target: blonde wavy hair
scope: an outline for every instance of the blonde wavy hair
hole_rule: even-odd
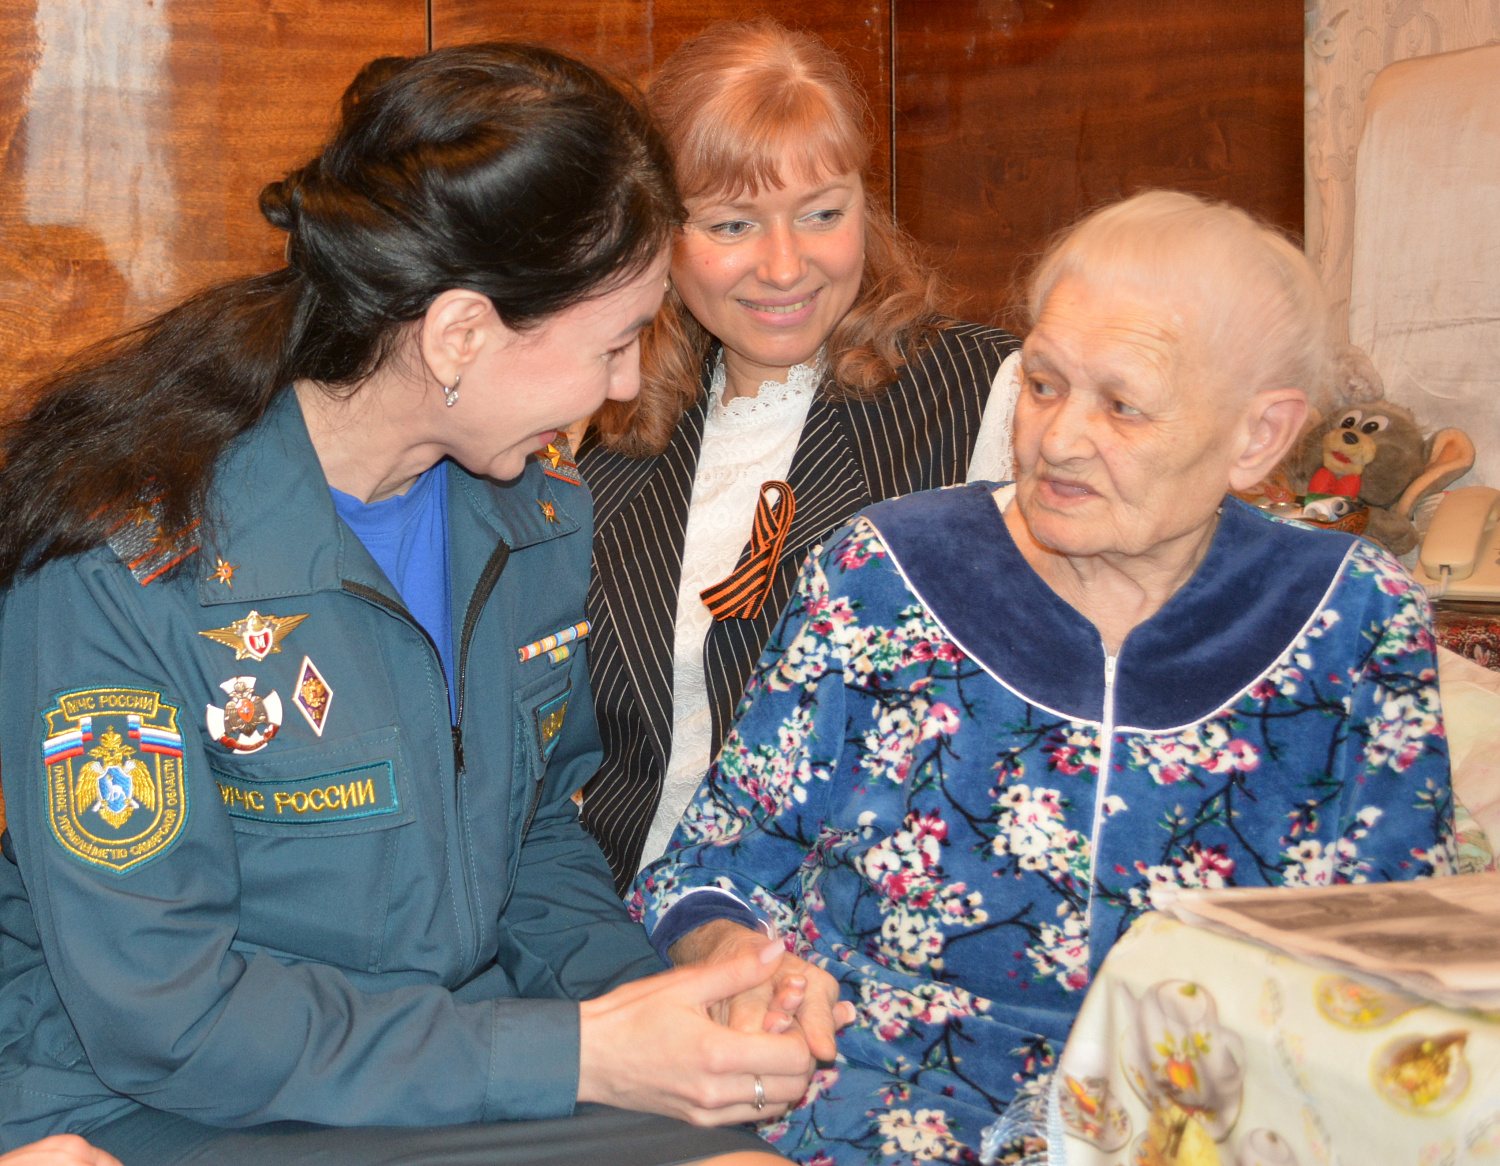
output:
[[[716,24],[675,51],[652,81],[647,100],[669,143],[683,200],[719,195],[731,198],[782,185],[787,170],[813,181],[826,174],[858,173],[867,182],[871,152],[869,107],[841,57],[818,38],[766,19]],[[858,298],[827,339],[826,357],[832,375],[826,391],[837,397],[878,398],[927,339],[944,324],[939,278],[919,259],[914,245],[898,228],[885,207],[865,201],[865,260]],[[642,341],[642,390],[632,402],[608,402],[590,422],[606,448],[633,457],[655,456],[665,449],[683,414],[700,398],[702,372],[715,338],[692,316],[673,289]]]

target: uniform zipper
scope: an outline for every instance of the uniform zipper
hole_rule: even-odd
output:
[[[455,671],[457,684],[456,715],[454,726],[455,771],[459,776],[465,772],[461,727],[465,708],[467,661],[470,644],[481,614],[508,561],[510,547],[502,540],[489,557],[480,575],[468,605],[461,631],[458,658]]]
[[[462,726],[466,694],[467,658],[473,635],[484,606],[498,581],[508,560],[510,549],[506,543],[500,542],[487,560],[468,604],[460,634],[459,651],[455,669],[456,695],[449,692],[446,671],[442,669],[441,655],[434,639],[405,606],[367,585],[349,580],[342,581],[343,589],[391,612],[415,628],[427,641],[439,663],[439,670],[443,675],[445,698],[451,699],[454,717],[450,727],[456,780],[466,772],[462,734]]]
[[[1109,778],[1112,767],[1112,747],[1114,731],[1114,703],[1117,656],[1106,653],[1104,665],[1104,692],[1098,774],[1091,834],[1088,898],[1086,926],[1092,944],[1092,915],[1096,885],[1096,871],[1101,844],[1101,832]]]
[[[501,540],[487,560],[466,609],[455,668],[456,696],[451,692],[436,642],[403,604],[364,584],[350,580],[341,581],[344,590],[388,611],[417,630],[429,645],[443,677],[445,702],[452,711],[453,720],[450,726],[455,776],[455,828],[465,851],[468,847],[462,812],[462,779],[465,773],[462,727],[466,684],[467,657],[473,634],[483,609],[508,560],[510,547]],[[471,966],[477,954],[480,939],[479,928],[472,906],[478,902],[478,889],[474,886],[470,865],[466,856],[460,864],[469,909],[470,951],[464,962]]]

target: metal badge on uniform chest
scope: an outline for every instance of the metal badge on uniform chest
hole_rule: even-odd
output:
[[[208,705],[206,711],[206,723],[210,734],[218,743],[235,752],[255,752],[265,747],[278,733],[282,722],[283,712],[279,694],[273,690],[263,698],[255,693],[256,677],[240,676],[225,681],[218,686],[230,697],[223,707]]]
[[[263,616],[252,609],[247,616],[223,628],[200,631],[198,634],[235,650],[235,660],[251,658],[259,662],[268,656],[282,651],[281,642],[309,616],[305,613],[284,618],[269,614]]]
[[[212,582],[219,582],[232,589],[233,585],[233,578],[235,571],[239,569],[239,565],[230,563],[221,557],[217,557],[216,568],[208,575],[208,580]]]
[[[308,656],[304,656],[299,672],[293,702],[316,735],[322,737],[334,692]]]

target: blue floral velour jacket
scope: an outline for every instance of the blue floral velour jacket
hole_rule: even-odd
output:
[[[1016,1094],[1039,1090],[1102,959],[1160,886],[1296,885],[1407,879],[1451,871],[1453,811],[1427,598],[1389,556],[1363,540],[1282,521],[1228,498],[1208,552],[1191,579],[1110,658],[1096,630],[1033,572],[1013,542],[985,482],[878,504],[815,550],[753,676],[723,749],[678,827],[670,853],[639,876],[633,900],[660,950],[712,917],[767,924],[839,979],[859,1018],[840,1035],[839,1061],[818,1074],[800,1108],[761,1131],[779,1151],[804,1164],[976,1162],[981,1132]]]

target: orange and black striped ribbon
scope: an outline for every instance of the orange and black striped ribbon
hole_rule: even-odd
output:
[[[759,614],[772,585],[774,574],[795,515],[795,501],[791,487],[784,481],[773,480],[763,483],[756,509],[750,544],[750,557],[722,581],[700,592],[700,596],[716,620],[754,618]],[[778,497],[774,503],[770,499],[773,494]]]

